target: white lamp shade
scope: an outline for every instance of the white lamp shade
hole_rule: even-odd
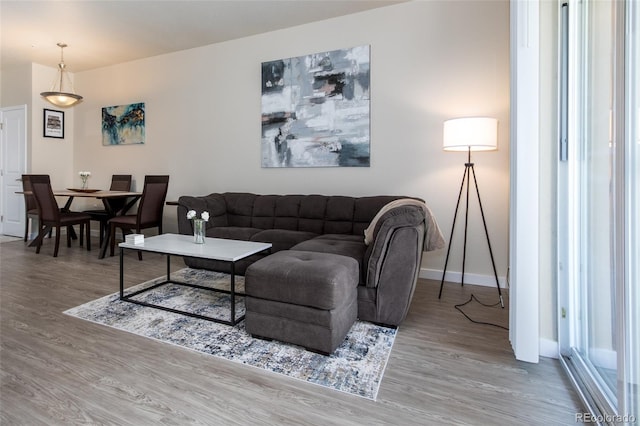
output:
[[[497,119],[485,117],[467,117],[463,118],[451,119],[444,122],[443,149],[447,151],[482,151],[497,150]]]

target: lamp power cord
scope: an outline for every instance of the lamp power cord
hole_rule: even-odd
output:
[[[487,325],[504,329],[505,330],[509,330],[509,328],[498,324],[487,322],[478,321],[473,319],[462,310],[462,307],[470,303],[474,300],[483,306],[488,307],[494,307],[500,305],[501,303],[500,301],[494,304],[486,304],[482,302],[471,293],[469,300],[465,302],[460,304],[454,305],[455,309],[461,313],[470,321],[477,324]]]

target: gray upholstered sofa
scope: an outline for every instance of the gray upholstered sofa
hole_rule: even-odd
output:
[[[192,224],[187,218],[188,210],[195,210],[199,216],[204,210],[210,214],[206,232],[208,237],[224,238],[273,243],[272,254],[284,250],[320,252],[351,257],[359,264],[359,283],[357,290],[359,319],[387,325],[399,325],[406,317],[419,273],[423,251],[442,247],[443,241],[437,225],[422,202],[403,204],[391,208],[376,216],[389,203],[406,197],[390,196],[354,197],[314,195],[260,195],[248,193],[215,193],[205,196],[183,196],[179,198],[177,210],[179,233],[192,234]],[[228,272],[228,263],[185,257],[186,266]],[[243,274],[248,266],[266,255],[256,255],[235,264],[236,273]],[[369,241],[365,242],[365,232],[375,218],[376,222],[368,231]]]

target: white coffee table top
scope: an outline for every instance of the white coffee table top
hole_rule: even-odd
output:
[[[139,244],[135,244],[124,242],[120,243],[119,247],[160,253],[234,262],[249,256],[263,251],[272,247],[272,243],[255,242],[236,240],[213,238],[205,237],[205,244],[194,244],[192,235],[188,235],[170,234],[168,233],[150,237],[145,237],[143,243]]]

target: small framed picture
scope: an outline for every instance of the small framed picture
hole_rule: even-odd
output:
[[[64,112],[54,110],[44,109],[43,130],[43,137],[60,138],[64,138]]]

